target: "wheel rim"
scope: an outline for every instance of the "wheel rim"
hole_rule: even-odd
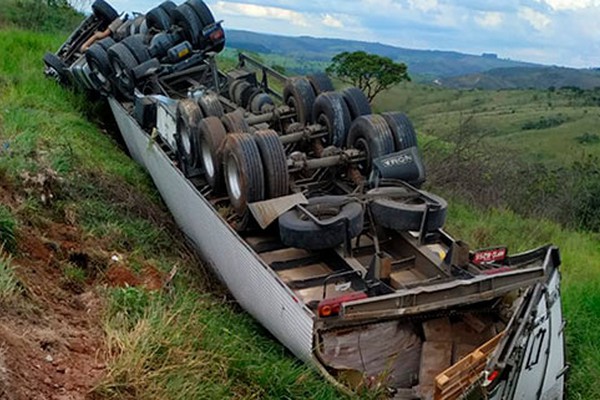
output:
[[[123,68],[118,60],[116,60],[113,64],[113,66],[115,70],[115,75],[118,81],[121,82],[121,85],[126,88],[129,89],[131,85],[131,81]]]
[[[182,132],[181,136],[182,140],[182,144],[185,152],[188,157],[191,153],[191,140],[190,135],[189,128],[186,127]]]
[[[102,88],[106,90],[110,84],[108,80],[104,74],[101,71],[96,63],[97,62],[93,62],[89,64],[93,75],[95,76],[99,83],[101,87]]]
[[[234,156],[228,157],[227,166],[227,178],[230,191],[233,199],[238,200],[241,198],[242,194],[241,179],[237,161]]]
[[[364,173],[366,171],[367,171],[371,163],[371,156],[368,144],[366,139],[360,137],[355,141],[354,146],[357,150],[364,152],[366,160],[361,162],[357,165],[359,170]]]
[[[215,175],[215,167],[214,167],[212,155],[209,147],[205,140],[202,141],[201,149],[202,157],[205,170],[207,176],[212,177]]]

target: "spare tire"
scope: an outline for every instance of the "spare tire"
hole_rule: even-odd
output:
[[[306,78],[300,77],[288,79],[284,88],[283,95],[284,103],[295,110],[296,114],[296,120],[303,125],[305,125],[313,122],[312,113],[313,107],[315,100],[315,93],[310,83]]]
[[[264,178],[264,173],[259,150],[254,139],[250,134],[244,133],[235,133],[227,135],[225,144],[225,148],[223,156],[225,179],[227,190],[231,204],[239,216],[243,216],[248,212],[247,205],[250,203],[264,200],[265,185]]]
[[[332,82],[328,75],[322,72],[321,72],[310,75],[308,75],[307,78],[311,84],[316,95],[326,92],[332,92],[335,90]]]
[[[350,88],[343,89],[341,93],[347,105],[350,112],[351,118],[353,120],[363,115],[368,115],[372,113],[372,109],[370,105],[369,101],[363,91],[356,87],[348,87]]]
[[[275,198],[287,195],[289,191],[289,178],[286,153],[278,134],[272,130],[257,131],[253,136],[259,149],[262,161],[263,168],[265,175],[265,182],[266,186],[265,197],[266,200]]]
[[[388,124],[393,134],[395,143],[396,151],[401,151],[413,147],[417,147],[417,138],[415,130],[411,121],[404,113],[398,112],[387,112],[381,114]]]
[[[227,135],[224,126],[219,118],[212,116],[204,119],[199,123],[199,128],[201,140],[200,147],[200,151],[202,163],[207,181],[215,193],[222,193],[224,189],[223,160],[224,145]]]
[[[347,107],[341,94],[337,92],[326,92],[319,95],[314,102],[313,113],[313,121],[326,127],[329,134],[324,140],[326,146],[331,145],[338,147],[344,146],[351,123],[350,115]]]
[[[415,192],[403,187],[381,187],[367,191],[367,196],[372,198],[369,205],[372,215],[376,223],[381,226],[398,231],[416,231],[420,230],[421,224],[427,208],[427,203],[432,206],[429,210],[426,229],[428,231],[433,231],[442,227],[445,222],[448,204],[443,198],[427,192]]]
[[[344,196],[324,196],[309,199],[309,203],[305,208],[319,219],[325,225],[318,225],[302,211],[296,208],[283,214],[279,219],[279,228],[281,241],[287,246],[310,250],[321,250],[335,247],[345,242],[347,233],[352,239],[362,233],[364,222],[364,211],[362,205],[354,199]],[[346,233],[346,219],[348,228]]]
[[[352,124],[347,139],[347,147],[357,149],[365,152],[366,161],[359,164],[358,168],[364,176],[369,176],[371,169],[373,160],[380,157],[394,152],[394,143],[391,131],[383,117],[379,115],[372,114],[358,117]]]

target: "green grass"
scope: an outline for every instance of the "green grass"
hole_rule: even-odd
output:
[[[5,206],[0,204],[0,254],[2,250],[4,250],[13,253],[16,249],[16,222],[14,217],[10,209]]]
[[[14,273],[14,271],[11,265],[11,259],[0,252],[0,305],[4,305],[9,304],[15,300],[16,296],[20,293],[20,289],[19,282]]]
[[[595,92],[589,91],[578,94],[570,90],[543,91],[533,90],[509,90],[495,91],[473,90],[453,90],[405,82],[378,96],[373,107],[378,111],[405,111],[413,120],[420,133],[442,137],[449,135],[456,129],[461,119],[473,117],[492,145],[499,144],[516,153],[525,155],[529,160],[561,165],[579,160],[587,154],[600,156],[600,144],[582,142],[576,139],[585,134],[593,135],[600,133],[600,115]],[[564,123],[554,126],[544,126],[539,123],[541,119],[550,120],[563,119]],[[525,129],[529,126],[538,126],[540,129]]]

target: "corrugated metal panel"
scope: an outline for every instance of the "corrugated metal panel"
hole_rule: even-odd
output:
[[[116,100],[110,98],[110,104],[118,124],[129,149],[136,160],[140,157],[142,162],[152,177],[164,200],[181,229],[187,234],[207,261],[211,263],[241,306],[260,322],[279,340],[299,358],[305,361],[312,361],[312,346],[313,320],[310,311],[301,304],[290,289],[278,280],[274,272],[264,265],[254,252],[223,220],[193,186],[172,164],[166,155],[155,145],[149,143],[149,138],[126,112]]]

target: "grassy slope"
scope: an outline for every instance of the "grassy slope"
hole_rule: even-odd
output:
[[[600,111],[598,107],[585,105],[584,99],[564,91],[509,90],[503,91],[485,91],[479,90],[467,91],[451,90],[409,83],[400,85],[381,95],[376,99],[375,108],[379,110],[404,110],[412,117],[420,133],[444,136],[457,128],[460,119],[473,116],[480,126],[490,137],[491,141],[526,154],[532,160],[554,163],[571,162],[580,159],[587,154],[600,156],[600,144],[581,145],[575,138],[586,133],[600,134]],[[523,126],[528,123],[536,123],[542,118],[562,118],[565,122],[559,126],[542,129],[524,130]]]
[[[125,155],[115,142],[86,117],[88,101],[81,96],[67,91],[43,77],[41,59],[44,51],[57,48],[63,38],[20,31],[0,30],[0,149],[0,172],[18,185],[20,174],[25,170],[35,172],[51,166],[63,179],[63,192],[50,210],[43,210],[35,198],[28,199],[27,209],[19,210],[18,219],[23,223],[32,223],[27,217],[47,212],[61,219],[69,210],[80,221],[88,235],[107,242],[115,252],[127,253],[131,263],[142,265],[149,260],[166,271],[178,264],[180,272],[170,293],[149,293],[137,288],[107,290],[106,295],[110,299],[106,317],[106,333],[110,352],[115,358],[109,367],[109,373],[95,393],[105,398],[178,399],[205,398],[338,399],[340,394],[309,368],[300,364],[269,336],[254,320],[223,298],[222,289],[198,270],[197,261],[180,245],[174,243],[171,232],[163,227],[164,221],[151,222],[137,209],[155,207],[158,197],[149,179],[139,167]],[[127,206],[127,198],[137,201]],[[0,270],[2,277],[9,276]]]

